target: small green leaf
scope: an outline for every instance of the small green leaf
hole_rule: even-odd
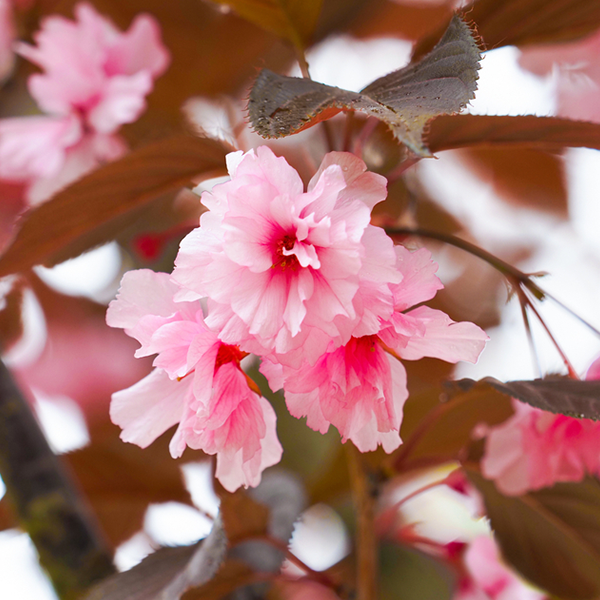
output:
[[[530,581],[564,600],[578,600],[597,599],[600,594],[600,482],[594,479],[588,479],[580,483],[561,483],[549,488],[517,497],[504,497],[496,488],[494,484],[475,472],[469,472],[469,477],[483,495],[492,527],[505,559]]]
[[[316,27],[323,0],[212,0],[213,2],[231,7],[235,12],[245,19],[276,35],[287,39],[298,48],[302,50],[308,46]]]
[[[418,62],[378,79],[358,93],[304,79],[285,77],[264,69],[259,75],[250,93],[248,108],[250,121],[254,129],[263,137],[276,138],[296,133],[344,110],[356,110],[384,121],[389,126],[396,138],[419,156],[432,156],[421,136],[428,121],[438,115],[459,112],[474,96],[480,57],[479,49],[472,30],[460,17],[455,15],[444,35],[432,52]]]

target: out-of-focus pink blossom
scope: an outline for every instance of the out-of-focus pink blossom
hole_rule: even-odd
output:
[[[559,115],[574,119],[587,120],[600,122],[600,65],[598,59],[600,52],[600,30],[583,40],[569,43],[533,47],[524,51],[519,62],[525,68],[539,75],[543,75],[549,72],[553,73],[557,98],[557,111]]]
[[[0,83],[11,73],[14,62],[13,42],[15,38],[15,28],[13,18],[12,4],[10,0],[0,0]]]
[[[600,423],[589,419],[581,419],[547,412],[513,400],[515,414],[501,425],[492,428],[487,438],[485,454],[482,463],[483,475],[494,480],[499,490],[506,495],[520,495],[529,491],[551,486],[558,482],[581,481],[587,474],[600,476]],[[599,379],[599,361],[595,361],[588,372],[588,379]]]
[[[231,180],[202,195],[202,202],[210,210],[201,217],[201,225],[182,241],[173,277],[188,291],[180,297],[209,297],[207,324],[220,332],[221,339],[259,354],[275,353],[278,361],[300,366],[303,360],[313,364],[325,350],[347,342],[354,328],[363,325],[363,334],[377,332],[379,319],[390,317],[393,307],[389,283],[399,281],[400,277],[395,268],[392,242],[380,231],[381,244],[365,244],[365,239],[377,234],[369,222],[371,208],[386,197],[386,180],[380,176],[366,171],[363,161],[348,153],[329,153],[304,192],[300,175],[282,158],[277,157],[265,146],[244,154],[237,152],[227,156]],[[354,304],[363,296],[371,299],[368,306]]]
[[[83,115],[85,124],[100,133],[113,133],[120,125],[135,121],[145,106],[145,97],[152,89],[154,79],[163,73],[169,62],[168,52],[161,43],[158,23],[148,15],[138,15],[127,32],[120,32],[110,21],[98,14],[92,6],[82,2],[75,7],[75,22],[59,16],[51,16],[43,19],[41,30],[34,35],[35,46],[22,43],[16,48],[20,54],[43,69],[43,73],[30,76],[29,89],[41,108],[49,114],[66,115],[77,112]]]
[[[445,313],[422,306],[408,311],[413,304],[431,299],[442,286],[435,274],[437,267],[425,248],[413,253],[402,247],[396,247],[397,268],[402,277],[400,283],[389,284],[394,300],[394,313],[386,320],[379,318],[379,333],[357,337],[353,336],[348,343],[321,356],[313,366],[305,364],[299,368],[264,360],[262,369],[274,389],[283,388],[289,410],[296,417],[307,416],[307,426],[324,433],[332,423],[339,431],[344,442],[349,438],[362,451],[374,450],[380,443],[386,452],[391,452],[401,444],[399,432],[403,406],[408,396],[405,370],[398,357],[414,360],[427,356],[454,362],[461,360],[475,362],[484,346],[488,336],[473,323],[455,323]]]
[[[125,273],[118,298],[110,304],[107,314],[107,324],[122,328],[141,343],[136,356],[157,355],[154,361],[155,371],[134,385],[113,395],[111,406],[111,419],[123,428],[122,439],[145,447],[170,427],[180,423],[170,445],[172,456],[179,457],[187,446],[217,455],[217,476],[226,489],[233,491],[242,485],[255,486],[259,483],[262,471],[280,460],[282,449],[276,436],[274,411],[270,404],[255,391],[255,387],[240,368],[240,360],[245,356],[237,347],[224,344],[205,326],[202,308],[199,301],[174,303],[173,299],[179,288],[167,274],[142,270]]]
[[[29,90],[42,109],[51,116],[12,118],[0,121],[0,177],[6,180],[28,183],[28,200],[33,203],[46,199],[59,189],[102,163],[119,158],[126,150],[126,143],[115,133],[121,125],[135,121],[145,107],[145,97],[152,89],[154,79],[164,72],[169,62],[169,54],[160,41],[159,25],[150,15],[138,15],[127,32],[119,32],[110,21],[98,14],[92,6],[82,2],[75,7],[76,22],[56,15],[43,19],[41,31],[34,35],[35,46],[22,43],[16,46],[19,53],[42,68],[44,72],[29,77]]]
[[[524,583],[515,573],[502,563],[497,547],[492,538],[484,535],[476,538],[470,543],[464,554],[464,561],[468,575],[459,582],[459,586],[453,600],[542,600],[546,595]]]

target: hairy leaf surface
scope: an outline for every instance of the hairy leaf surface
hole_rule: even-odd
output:
[[[248,106],[250,123],[262,137],[277,138],[293,134],[333,116],[343,110],[359,111],[382,120],[390,127],[396,138],[419,156],[431,156],[430,151],[423,142],[422,136],[426,123],[434,116],[458,112],[474,97],[480,54],[473,32],[461,18],[455,15],[442,38],[433,51],[420,61],[378,79],[358,93],[304,79],[281,76],[265,69],[259,75],[251,91]]]
[[[600,419],[600,381],[582,381],[564,378],[558,378],[538,379],[530,381],[517,381],[501,382],[493,378],[489,377],[476,383],[468,379],[462,380],[456,384],[466,390],[471,386],[486,383],[503,393],[511,396],[534,407],[551,412],[581,418]]]

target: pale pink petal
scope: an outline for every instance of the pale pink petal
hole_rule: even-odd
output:
[[[159,273],[146,269],[125,272],[123,276],[120,289],[115,300],[110,303],[106,315],[107,324],[112,327],[123,328],[128,335],[135,338],[144,346],[150,343],[154,330],[144,325],[143,318],[149,315],[153,315],[168,318],[174,315],[178,308],[173,300],[173,296],[179,288],[166,273]]]
[[[454,323],[445,313],[425,306],[421,306],[405,314],[424,326],[425,331],[422,337],[417,335],[409,337],[405,346],[392,346],[403,359],[416,360],[426,357],[432,357],[455,363],[462,360],[475,363],[489,338],[484,331],[474,324],[469,322]]]
[[[46,117],[21,117],[4,119],[0,120],[0,178],[15,181],[29,181],[39,178],[56,176],[65,165],[67,149],[75,145],[83,136],[80,120],[74,116],[62,118]]]
[[[159,369],[155,369],[146,377],[131,387],[113,394],[110,409],[111,420],[122,428],[121,439],[145,448],[169,428],[181,420],[190,390],[190,383],[182,381],[171,380],[165,372]]]
[[[432,261],[430,252],[424,247],[413,253],[399,244],[395,248],[397,256],[397,267],[403,278],[401,283],[392,287],[397,311],[403,311],[419,303],[432,299],[438,291],[444,287],[435,274],[438,267],[436,263]]]
[[[163,74],[170,63],[170,56],[161,39],[160,26],[157,20],[151,16],[146,14],[137,15],[129,29],[117,38],[108,49],[104,67],[108,75],[122,74],[131,75],[141,71],[148,71],[155,78]]]
[[[30,204],[34,205],[45,201],[64,188],[93,170],[101,164],[115,159],[126,153],[127,145],[119,135],[108,135],[91,133],[86,135],[75,145],[67,148],[63,165],[59,172],[53,176],[38,178],[30,185],[27,191],[27,198]]]
[[[87,112],[87,121],[95,130],[101,133],[114,133],[122,124],[134,122],[146,108],[145,96],[151,91],[153,84],[150,71],[141,71],[130,76],[118,75],[111,77],[104,87],[102,98]]]

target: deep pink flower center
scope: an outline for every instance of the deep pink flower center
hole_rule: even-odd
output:
[[[293,234],[285,234],[283,238],[277,241],[275,247],[275,254],[272,268],[278,268],[284,271],[287,269],[294,271],[300,266],[298,259],[295,255],[284,255],[284,249],[290,251],[293,249],[296,242],[296,236]]]
[[[225,364],[232,362],[235,362],[239,366],[240,361],[249,354],[240,350],[238,346],[221,344],[219,348],[215,362],[214,372],[216,373],[219,368]]]

